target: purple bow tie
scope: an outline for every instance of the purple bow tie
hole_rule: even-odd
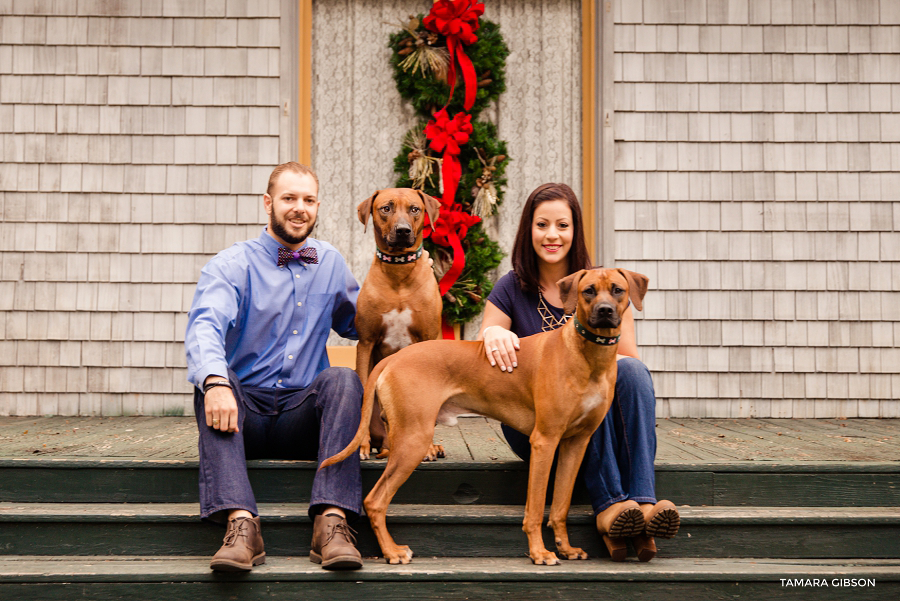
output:
[[[316,249],[310,246],[304,247],[297,251],[293,251],[282,246],[278,250],[278,255],[277,266],[282,267],[292,260],[296,260],[311,264],[317,264],[318,261]]]

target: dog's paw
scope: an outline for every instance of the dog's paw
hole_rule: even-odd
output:
[[[568,560],[580,560],[589,559],[587,554],[582,548],[573,547],[567,543],[564,545],[560,539],[555,540],[557,551],[562,558]]]
[[[390,449],[388,448],[382,448],[380,452],[374,457],[377,459],[385,459],[389,457],[390,453]]]
[[[361,444],[359,448],[359,455],[361,460],[368,460],[370,456],[371,450],[370,446],[366,443],[367,444]]]
[[[402,564],[407,564],[411,562],[413,556],[413,552],[408,546],[402,545],[397,545],[389,552],[385,552],[384,556],[387,563],[395,565]]]
[[[444,448],[442,445],[438,445],[432,444],[429,449],[429,450],[424,459],[424,461],[434,461],[440,458],[446,457]]]
[[[567,560],[584,560],[588,559],[588,554],[583,550],[579,548],[572,547],[565,551],[558,549],[562,557]]]
[[[554,552],[547,551],[546,549],[538,552],[531,552],[530,557],[535,565],[559,565],[560,561]]]

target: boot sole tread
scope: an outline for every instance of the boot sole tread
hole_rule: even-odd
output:
[[[664,538],[673,538],[677,533],[680,527],[680,517],[678,513],[675,509],[664,509],[655,515],[646,526],[646,532],[648,536]]]
[[[611,538],[626,538],[635,536],[643,533],[645,527],[643,514],[639,508],[634,507],[626,509],[620,513],[610,527],[607,533]]]

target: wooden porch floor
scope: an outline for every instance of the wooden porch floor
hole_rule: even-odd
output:
[[[900,419],[660,419],[657,423],[658,443],[657,464],[751,461],[803,461],[900,462]],[[176,460],[197,459],[195,422],[193,417],[0,417],[0,458],[106,458]],[[445,446],[450,460],[483,462],[516,460],[504,440],[497,422],[480,417],[460,419],[457,427],[438,426],[435,437]]]

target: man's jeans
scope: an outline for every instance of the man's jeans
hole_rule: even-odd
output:
[[[350,369],[333,367],[323,370],[306,389],[277,389],[242,387],[233,372],[228,373],[238,404],[238,433],[224,433],[206,426],[203,392],[195,388],[194,402],[199,434],[201,517],[220,522],[225,520],[224,510],[245,509],[257,517],[258,511],[247,473],[246,459],[302,459],[322,461],[342,450],[354,437],[360,422],[362,387],[356,373]],[[361,510],[361,479],[359,454],[353,453],[344,461],[317,472],[314,479],[308,515],[312,518],[326,506],[339,507],[350,513],[349,518],[357,517]]]
[[[624,358],[617,362],[618,370],[614,400],[606,417],[591,438],[578,476],[584,478],[595,514],[615,503],[630,499],[640,503],[656,503],[654,462],[656,450],[655,392],[649,371],[643,363],[634,358]],[[529,437],[503,424],[502,429],[513,451],[527,461],[530,454]]]

